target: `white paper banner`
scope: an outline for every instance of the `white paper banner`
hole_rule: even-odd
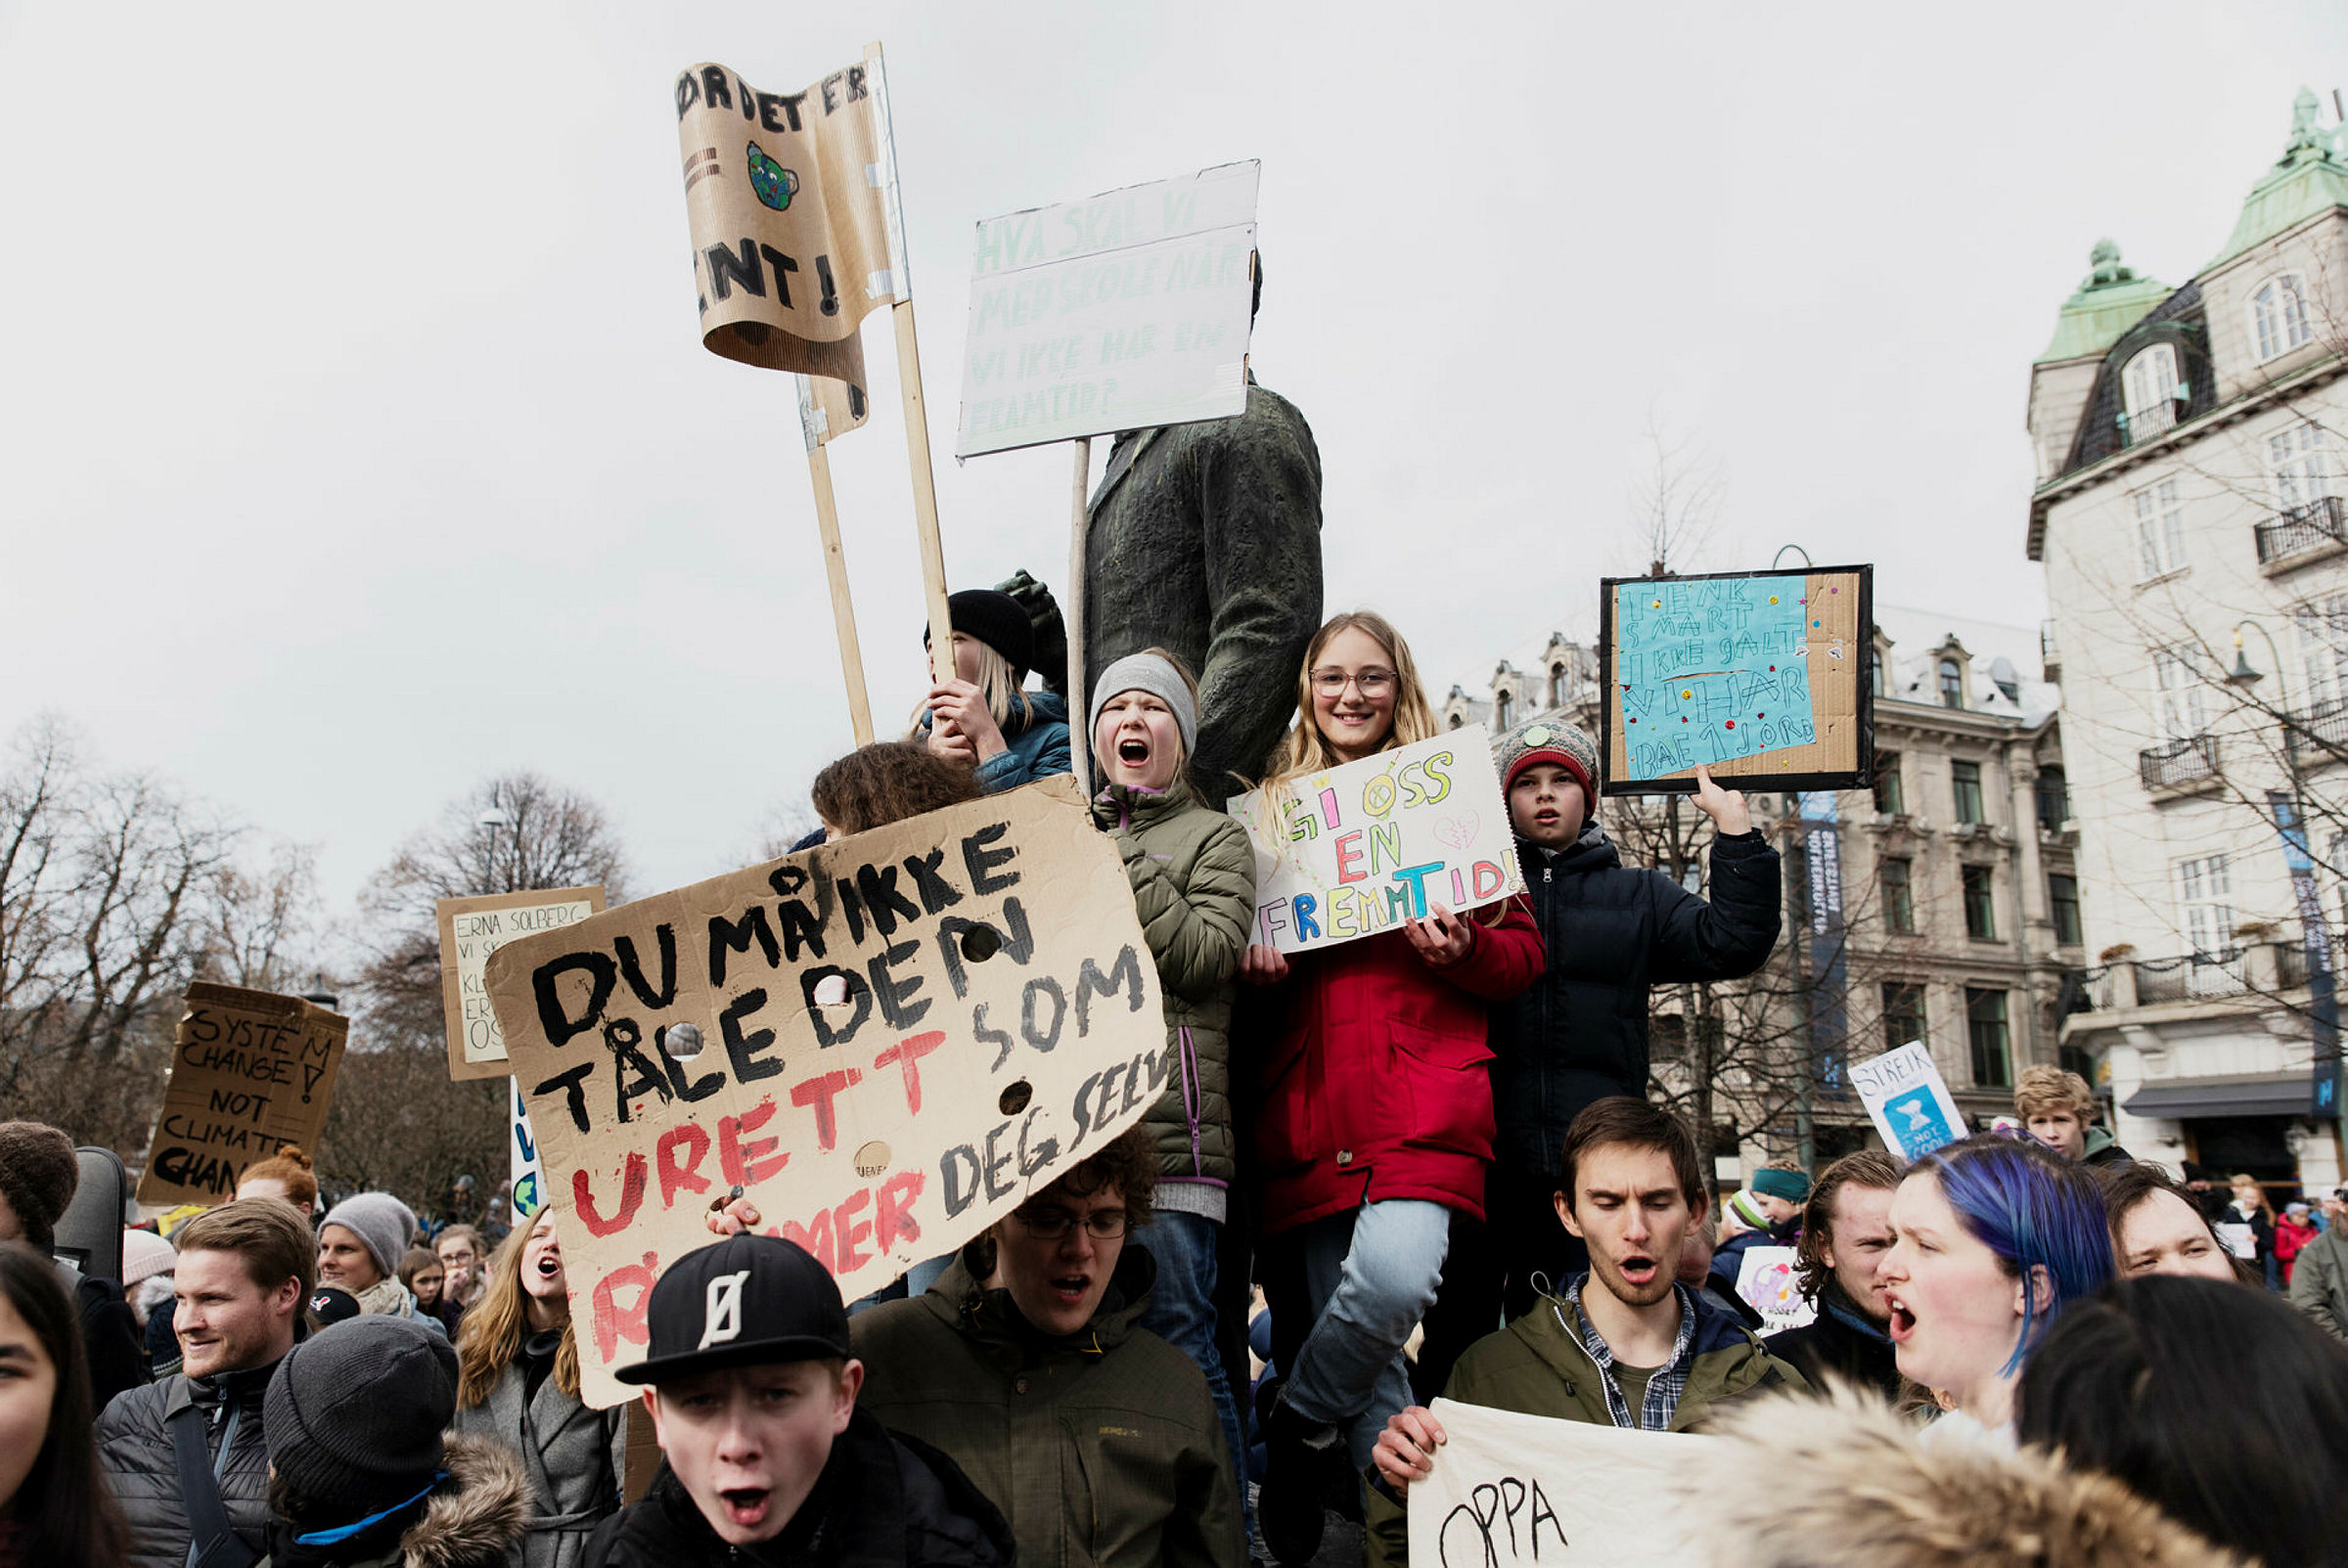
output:
[[[1657,1433],[1540,1417],[1438,1399],[1430,1409],[1446,1434],[1428,1478],[1410,1487],[1408,1497],[1410,1561],[1418,1568],[1503,1568],[1516,1562],[1550,1568],[1612,1568],[1633,1563],[1649,1568],[1696,1568],[1706,1560],[1679,1532],[1696,1516],[1695,1490],[1711,1467],[1725,1461],[1722,1439],[1683,1433]]]
[[[983,221],[977,226],[957,455],[962,457],[1127,429],[1235,416],[1245,409],[1244,370],[1254,291],[1249,269],[1259,166],[1252,160]]]
[[[1257,906],[1253,941],[1289,954],[1327,947],[1388,930],[1439,904],[1457,913],[1481,908],[1523,890],[1513,833],[1484,728],[1469,726],[1295,781],[1286,800],[1254,790],[1232,801],[1227,810],[1245,827],[1254,845]]]
[[[1967,1136],[1966,1121],[1923,1044],[1914,1041],[1851,1068],[1851,1080],[1887,1145],[1907,1162]]]

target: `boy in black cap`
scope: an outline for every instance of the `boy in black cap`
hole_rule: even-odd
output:
[[[589,1542],[581,1568],[686,1568],[699,1563],[937,1564],[955,1568],[993,1568],[1013,1561],[1009,1525],[950,1459],[913,1440],[892,1437],[872,1414],[855,1409],[865,1367],[851,1356],[846,1315],[833,1277],[802,1248],[783,1239],[740,1233],[683,1257],[660,1277],[648,1303],[649,1356],[616,1375],[640,1384],[666,1460],[644,1499],[604,1522]]]

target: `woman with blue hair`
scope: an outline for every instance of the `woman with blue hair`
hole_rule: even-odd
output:
[[[1950,1411],[1932,1429],[1938,1438],[1989,1435],[2010,1444],[2015,1386],[2023,1364],[2066,1304],[2099,1291],[2117,1273],[2100,1190],[2085,1170],[2025,1142],[1983,1136],[1942,1148],[1919,1160],[1903,1178],[1888,1214],[1896,1241],[1877,1270],[1891,1309],[1889,1329],[1900,1373],[1939,1395]]]

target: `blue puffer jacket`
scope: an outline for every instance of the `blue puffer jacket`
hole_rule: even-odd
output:
[[[1068,774],[1071,770],[1067,703],[1061,695],[1040,690],[1023,693],[1033,712],[1023,725],[1015,709],[1011,722],[1003,727],[1007,749],[977,766],[976,776],[985,793],[999,792],[1057,774]],[[925,719],[918,739],[926,739],[929,726]]]

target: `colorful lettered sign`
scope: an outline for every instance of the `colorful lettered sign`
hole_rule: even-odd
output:
[[[705,1214],[741,1186],[774,1232],[803,1244],[831,1269],[849,1300],[880,1288],[920,1260],[952,1251],[1134,1123],[1168,1086],[1172,1072],[1154,965],[1114,842],[1095,829],[1065,776],[790,855],[508,944],[489,960],[487,983],[529,1111],[549,1203],[557,1207],[588,1403],[609,1408],[633,1392],[610,1374],[644,1356],[646,1297],[665,1265],[711,1240]]]
[[[1703,764],[1719,779],[1775,789],[1861,788],[1873,780],[1873,648],[1872,566],[1858,565],[1795,572],[1602,580],[1601,640],[1603,794],[1684,792],[1694,788],[1693,770]]]
[[[1287,953],[1304,952],[1377,934],[1441,905],[1455,912],[1477,910],[1522,890],[1523,881],[1486,731],[1469,726],[1295,781],[1289,789],[1250,791],[1226,808],[1247,829],[1255,849],[1256,914],[1253,941]]]

